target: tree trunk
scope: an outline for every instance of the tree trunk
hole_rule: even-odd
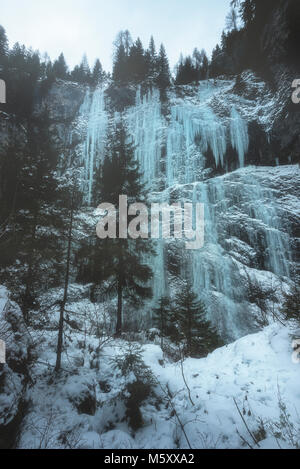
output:
[[[31,242],[29,251],[28,262],[28,267],[25,285],[26,287],[22,307],[25,323],[28,323],[29,318],[28,315],[30,309],[32,305],[33,294],[32,294],[34,275],[33,276],[34,267],[35,247],[36,239],[36,235],[38,215],[38,208],[35,208],[33,219],[33,223],[31,235]]]
[[[60,316],[58,333],[57,354],[56,364],[55,371],[59,373],[61,366],[61,360],[63,344],[64,315],[65,307],[68,297],[68,291],[70,272],[71,251],[72,245],[72,236],[74,208],[73,207],[73,194],[72,197],[72,203],[70,217],[70,222],[68,236],[67,261],[64,290],[64,294],[60,309]]]
[[[63,344],[63,335],[64,317],[64,313],[65,303],[63,302],[61,303],[60,312],[59,328],[58,333],[57,352],[56,364],[55,369],[56,372],[59,372],[61,367],[61,359]]]
[[[161,311],[160,318],[161,334],[161,348],[163,351],[164,341],[164,335],[165,331],[164,322],[163,314],[164,314],[162,310]]]
[[[192,316],[191,318],[192,312],[190,311],[188,311],[188,329],[187,340],[188,356],[191,356],[192,342]]]
[[[122,282],[120,277],[119,275],[118,284],[118,301],[117,318],[116,333],[116,337],[120,337],[122,330],[122,320],[123,294]]]

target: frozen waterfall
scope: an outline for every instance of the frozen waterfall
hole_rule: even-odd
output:
[[[264,283],[273,282],[276,277],[279,282],[290,275],[289,264],[291,260],[291,253],[289,236],[282,227],[276,200],[273,191],[262,185],[259,177],[257,177],[255,168],[248,168],[224,176],[215,178],[203,183],[194,184],[193,198],[205,204],[205,245],[203,249],[192,253],[192,266],[193,282],[195,290],[204,300],[208,308],[210,319],[229,336],[233,338],[239,337],[241,330],[247,333],[251,328],[251,318],[246,314],[247,290],[247,274],[251,278],[257,275],[258,268],[264,270]],[[263,265],[258,264],[263,261]]]
[[[140,164],[145,180],[153,185],[157,181],[163,179],[166,188],[178,183],[183,184],[196,182],[202,179],[202,172],[206,165],[206,157],[208,150],[212,151],[216,167],[227,168],[226,151],[230,146],[237,151],[239,166],[243,167],[245,163],[245,156],[249,147],[248,126],[235,106],[229,106],[221,112],[217,104],[233,82],[215,80],[208,80],[200,84],[193,97],[178,98],[175,91],[170,93],[170,106],[168,114],[162,112],[159,90],[153,89],[144,94],[139,86],[136,93],[135,105],[127,109],[124,114],[130,136],[134,144],[136,158]],[[84,146],[82,152],[82,160],[84,167],[83,177],[87,202],[91,203],[94,173],[102,159],[105,143],[108,121],[105,105],[105,89],[99,88],[92,93],[88,90],[80,110],[80,116],[86,123],[86,134]]]
[[[92,93],[89,91],[86,92],[85,98],[79,112],[80,117],[86,124],[85,134],[85,139],[82,150],[83,175],[82,176],[86,200],[89,205],[91,204],[94,176],[94,172],[99,166],[103,160],[104,151],[105,147],[108,121],[105,106],[105,100],[104,96],[105,92],[104,88],[99,87]]]
[[[200,83],[199,87],[187,87],[169,92],[168,104],[161,105],[159,90],[153,89],[144,94],[139,86],[136,93],[135,104],[125,110],[123,116],[135,148],[135,155],[140,164],[145,180],[161,202],[190,201],[205,203],[205,245],[203,249],[190,253],[189,267],[195,290],[207,305],[210,319],[228,336],[236,338],[252,329],[252,320],[247,311],[245,286],[248,276],[260,276],[265,283],[275,278],[283,281],[289,276],[291,259],[290,240],[282,223],[274,191],[269,188],[256,168],[244,168],[249,144],[247,113],[245,101],[233,93],[234,81],[218,80],[209,80]],[[83,177],[87,203],[91,203],[94,173],[102,160],[108,125],[108,119],[105,107],[105,90],[101,88],[92,93],[88,92],[80,110],[81,119],[86,123],[84,144],[82,149]],[[158,240],[157,245],[157,257],[149,259],[154,273],[154,302],[171,289],[174,279],[168,270],[167,260],[169,245],[168,241]],[[232,148],[236,153],[237,171],[207,180],[204,170],[212,163],[218,168],[228,169],[227,153]],[[185,256],[179,243],[176,249],[183,265]],[[208,155],[214,159],[208,162]]]
[[[158,177],[160,168],[159,166],[162,152],[163,140],[163,132],[165,123],[161,114],[161,106],[159,92],[158,90],[149,90],[147,94],[143,96],[141,94],[141,88],[139,87],[136,94],[135,106],[129,109],[126,120],[128,125],[128,129],[133,141],[135,148],[135,155],[140,164],[146,182]]]
[[[221,112],[216,102],[220,100],[232,82],[209,80],[200,84],[198,90],[192,98],[177,99],[176,92],[170,93],[170,106],[168,115],[162,114],[159,92],[155,89],[142,96],[141,87],[137,89],[135,106],[130,107],[126,114],[130,134],[136,149],[136,158],[140,163],[146,181],[154,182],[163,176],[167,188],[176,183],[192,183],[201,179],[201,173],[205,167],[208,149],[212,152],[216,167],[227,168],[227,163],[225,159],[227,149],[231,146],[237,153],[239,166],[243,167],[245,163],[245,156],[249,147],[248,127],[247,123],[235,107],[231,106]]]
[[[236,149],[238,155],[240,167],[244,167],[245,163],[245,154],[247,153],[249,145],[249,141],[248,130],[247,126],[245,122],[237,111],[235,107],[233,107],[231,113],[231,127],[230,125],[231,142],[232,148]]]

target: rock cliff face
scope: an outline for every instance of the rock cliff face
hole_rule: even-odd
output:
[[[252,317],[261,313],[261,304],[250,294],[254,284],[266,293],[267,299],[276,310],[282,289],[286,288],[295,266],[297,247],[296,227],[298,222],[299,172],[297,165],[283,163],[294,163],[293,149],[287,158],[287,151],[294,128],[286,135],[279,130],[283,115],[287,110],[290,88],[286,89],[288,80],[281,82],[276,92],[249,70],[239,78],[203,81],[199,86],[184,86],[169,90],[167,103],[161,104],[158,91],[154,89],[144,93],[137,87],[134,103],[123,109],[123,115],[136,149],[136,157],[152,190],[153,200],[170,203],[187,201],[205,203],[205,245],[203,249],[187,253],[183,245],[173,240],[158,242],[157,257],[148,261],[154,266],[154,301],[167,290],[173,292],[177,285],[176,274],[188,275],[192,278],[195,289],[206,302],[210,318],[229,339],[235,339],[256,328]],[[108,132],[120,115],[112,102],[109,85],[93,90],[62,82],[58,82],[47,97],[53,123],[57,127],[64,146],[63,166],[73,165],[81,167],[86,206],[90,206],[95,172],[101,164]],[[275,145],[275,134],[281,144]],[[288,123],[293,118],[288,114]]]
[[[195,290],[205,299],[211,319],[227,338],[236,338],[256,328],[252,316],[259,316],[261,304],[259,291],[266,294],[269,309],[277,308],[281,293],[296,266],[295,254],[299,248],[299,240],[296,233],[296,229],[299,222],[299,195],[298,191],[300,174],[298,166],[260,167],[249,166],[224,175],[181,187],[179,192],[184,199],[205,203],[205,244],[203,249],[191,253],[187,261],[188,269],[192,274]],[[187,258],[183,250],[176,255],[178,260]],[[166,251],[169,258],[174,251],[171,243]],[[178,187],[170,192],[171,200],[174,191],[179,194]],[[256,285],[256,295],[252,293]]]
[[[299,63],[297,59],[299,58],[299,51],[297,46],[299,43],[300,34],[299,30],[300,14],[300,6],[298,0],[282,0],[273,3],[275,4],[270,9],[268,17],[264,18],[265,22],[265,26],[261,38],[261,49],[269,65],[276,68],[277,64],[283,64],[292,70],[299,71]]]
[[[291,98],[291,87],[293,80],[300,78],[300,55],[298,46],[300,41],[300,3],[296,0],[282,0],[275,7],[270,10],[269,16],[266,20],[266,25],[261,40],[261,48],[267,65],[270,70],[269,74],[274,87],[280,92],[281,100],[284,105],[273,125],[272,132],[273,148],[279,149],[283,159],[293,157],[295,162],[300,160],[300,138],[298,130],[300,123],[300,106],[292,103]]]

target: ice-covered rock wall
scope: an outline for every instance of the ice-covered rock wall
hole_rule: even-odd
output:
[[[99,168],[103,158],[107,133],[107,129],[108,119],[105,107],[105,90],[102,86],[93,91],[87,90],[84,100],[79,110],[79,121],[83,126],[82,130],[84,133],[84,142],[81,149],[81,160],[83,168],[82,177],[83,187],[86,197],[86,202],[91,205],[95,169]]]
[[[205,299],[211,319],[228,337],[240,337],[241,331],[245,333],[253,328],[253,318],[251,313],[256,310],[249,303],[252,281],[258,282],[263,291],[272,288],[279,294],[290,275],[292,267],[292,238],[289,228],[296,220],[288,217],[281,202],[287,197],[289,179],[300,180],[300,175],[296,166],[268,168],[247,167],[220,177],[214,178],[202,183],[195,183],[193,189],[195,199],[205,204],[205,244],[204,249],[192,252],[192,276],[195,290]],[[295,200],[290,196],[290,210],[295,209]],[[280,181],[280,186],[274,187],[274,180]]]
[[[250,143],[249,128],[250,123],[257,122],[268,134],[274,110],[270,104],[264,85],[256,80],[249,74],[245,79],[252,91],[246,90],[244,96],[235,92],[235,80],[207,80],[196,86],[181,87],[169,93],[167,105],[162,105],[158,90],[153,89],[144,94],[139,87],[136,92],[135,104],[124,110],[124,116],[145,180],[159,201],[172,202],[189,201],[205,203],[205,245],[203,249],[191,252],[189,263],[179,243],[174,250],[182,261],[181,274],[191,276],[195,289],[207,304],[210,318],[228,337],[235,338],[252,330],[253,326],[247,294],[247,282],[252,278],[258,279],[261,284],[272,285],[279,289],[289,279],[292,263],[292,244],[291,221],[286,214],[292,209],[282,196],[281,185],[286,185],[289,178],[295,181],[300,176],[295,166],[272,168],[247,167],[246,158]],[[91,203],[94,173],[102,161],[108,128],[118,116],[111,111],[105,97],[105,88],[100,88],[92,92],[88,90],[79,112],[80,131],[84,138],[79,151],[83,172],[83,178],[87,204]],[[177,285],[168,266],[170,242],[159,241],[157,245],[157,257],[151,260],[154,273],[154,301]],[[210,165],[226,174],[212,178]],[[231,172],[234,154],[236,171]],[[272,186],[275,179],[279,185]]]
[[[161,104],[158,90],[149,91],[145,96],[141,96],[141,89],[139,88],[136,94],[135,106],[130,108],[126,114],[126,119],[129,132],[134,144],[136,157],[139,162],[144,175],[145,181],[152,181],[159,176],[160,169],[160,163],[162,155],[162,150],[164,143],[164,136],[166,124],[161,112]]]
[[[234,85],[231,81],[209,80],[201,83],[197,89],[192,91],[191,96],[178,97],[175,91],[169,94],[170,106],[167,114],[163,114],[158,91],[154,89],[143,96],[140,89],[137,90],[136,104],[127,111],[127,121],[136,149],[136,155],[144,172],[146,180],[154,181],[164,175],[166,187],[169,187],[176,183],[186,183],[195,182],[200,176],[206,165],[205,161],[208,150],[212,152],[216,167],[227,169],[228,163],[225,158],[227,148],[230,147],[236,150],[238,157],[238,166],[243,167],[245,162],[245,155],[248,149],[249,142],[247,121],[242,118],[234,103],[228,103],[228,107],[220,112],[215,112],[216,102],[222,99],[223,94]]]

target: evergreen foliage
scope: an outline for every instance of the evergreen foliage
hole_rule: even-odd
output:
[[[300,289],[299,280],[296,280],[292,287],[290,292],[284,294],[284,301],[281,310],[281,312],[284,316],[286,320],[294,320],[300,328]]]
[[[153,242],[147,239],[119,239],[119,222],[117,222],[117,239],[95,240],[95,252],[93,256],[92,264],[87,268],[89,277],[96,285],[105,279],[109,282],[110,288],[116,291],[118,299],[116,334],[118,335],[122,332],[123,316],[123,305],[124,297],[133,304],[140,304],[141,300],[151,297],[152,292],[149,283],[153,273],[144,260],[146,255],[154,255]],[[146,202],[147,191],[142,181],[138,163],[135,158],[133,145],[129,142],[126,128],[121,120],[110,136],[107,146],[105,158],[98,179],[95,198],[101,197],[101,200],[119,207],[119,196],[125,194],[128,198],[128,204],[138,201],[144,203]],[[127,217],[129,222],[134,217]]]
[[[38,306],[36,300],[38,292],[51,286],[59,285],[62,268],[61,257],[64,246],[62,234],[65,228],[65,207],[67,203],[65,189],[68,182],[68,176],[59,176],[57,172],[57,149],[54,144],[54,136],[46,110],[37,120],[31,119],[27,129],[28,140],[24,148],[13,147],[8,151],[13,154],[13,158],[6,158],[4,167],[7,180],[2,182],[3,191],[1,217],[2,232],[0,247],[2,265],[1,280],[5,281],[15,293],[24,313],[26,320],[30,311]],[[17,274],[9,269],[8,266],[15,266]]]
[[[167,297],[162,297],[159,301],[157,307],[153,309],[153,324],[160,332],[162,349],[164,346],[164,338],[167,338],[181,349],[182,354],[186,356],[199,357],[203,357],[217,348],[223,345],[222,341],[216,330],[206,318],[207,312],[203,302],[199,300],[197,295],[193,292],[191,284],[186,280],[176,294],[173,302]]]
[[[158,55],[157,54],[154,39],[151,37],[148,50],[144,50],[143,45],[139,37],[134,43],[128,31],[124,32],[120,31],[114,44],[115,50],[113,68],[113,80],[117,83],[124,85],[130,83],[137,84],[146,82],[146,83],[158,86],[161,90],[165,90],[171,83],[171,77],[168,59],[164,46],[162,44]]]
[[[222,342],[216,330],[206,318],[206,309],[203,302],[199,301],[198,296],[193,292],[191,284],[188,282],[184,282],[182,289],[176,293],[174,304],[174,312],[177,325],[178,336],[177,341],[182,348],[185,355],[195,357],[202,357],[206,355],[222,345]]]
[[[53,67],[53,72],[56,78],[63,79],[63,80],[67,79],[69,75],[68,68],[63,53],[61,53],[58,59],[54,62]]]
[[[93,68],[91,80],[92,80],[92,84],[96,86],[102,83],[105,77],[105,73],[103,70],[102,65],[99,59],[97,59]]]
[[[149,367],[144,362],[142,356],[142,347],[138,344],[131,344],[129,343],[123,355],[117,356],[115,358],[112,362],[114,369],[119,370],[124,377],[127,378],[131,377],[131,381],[126,384],[124,389],[121,393],[122,399],[125,394],[126,416],[129,424],[134,431],[140,429],[143,425],[143,419],[140,407],[143,402],[149,397],[155,384],[155,379]]]
[[[172,336],[172,332],[174,328],[172,324],[171,317],[171,306],[170,301],[168,297],[163,297],[159,299],[157,307],[153,309],[153,325],[160,331],[161,341],[161,345],[163,349],[163,340],[164,338]]]
[[[182,55],[180,58],[176,68],[176,76],[175,83],[178,85],[184,85],[198,82],[201,80],[206,80],[209,76],[209,61],[204,49],[200,53],[197,48],[193,52],[193,57],[188,56],[184,59]]]

